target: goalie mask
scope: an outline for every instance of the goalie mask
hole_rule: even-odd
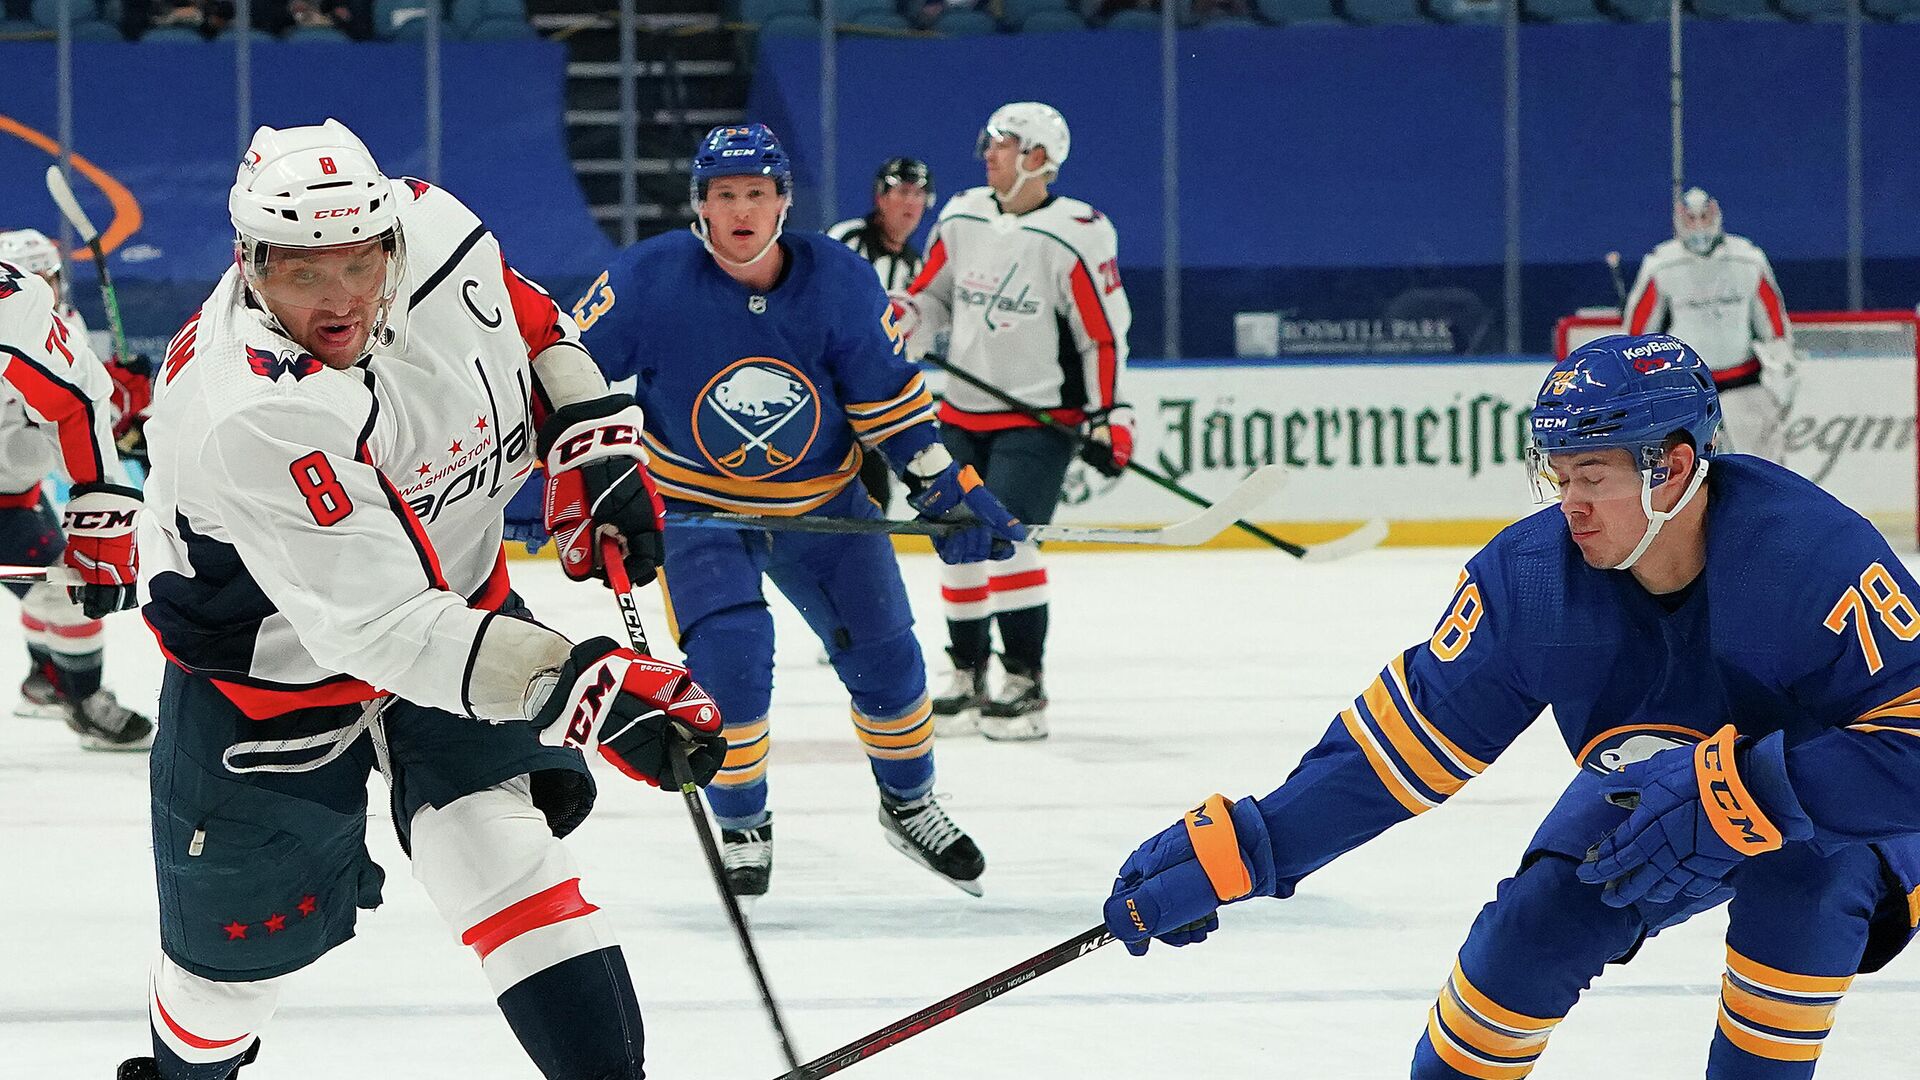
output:
[[[1687,190],[1674,206],[1674,234],[1690,252],[1703,256],[1711,253],[1724,236],[1721,211],[1718,202],[1702,189],[1697,187]]]
[[[320,126],[256,130],[229,196],[229,212],[236,235],[236,258],[249,291],[285,334],[335,367],[350,365],[374,345],[391,343],[391,321],[404,267],[404,243],[393,184],[381,172],[363,143],[339,121],[330,119]]]

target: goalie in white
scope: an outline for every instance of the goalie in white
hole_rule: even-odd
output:
[[[1723,412],[1722,449],[1759,456],[1780,464],[1784,456],[1785,419],[1799,381],[1790,320],[1774,273],[1763,250],[1744,237],[1724,233],[1719,203],[1698,186],[1686,191],[1674,208],[1675,237],[1660,244],[1644,258],[1625,306],[1623,329],[1627,334],[1668,333],[1692,346],[1712,370]]]

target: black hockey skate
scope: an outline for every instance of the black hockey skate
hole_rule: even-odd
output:
[[[973,734],[978,731],[978,719],[981,708],[988,700],[986,661],[972,667],[962,666],[956,661],[945,693],[933,698],[931,703],[937,738]],[[953,657],[953,650],[948,648],[949,657]]]
[[[901,801],[882,791],[879,818],[890,844],[907,857],[931,870],[965,892],[977,897],[984,894],[979,879],[985,868],[984,857],[974,842],[948,818],[931,793],[914,800]]]
[[[69,728],[77,734],[84,749],[111,751],[145,751],[152,745],[153,725],[148,718],[121,705],[110,690],[101,689],[77,702],[64,698],[58,699],[61,715]]]
[[[999,741],[1029,741],[1047,738],[1048,732],[1046,713],[1048,701],[1044,688],[1041,670],[1037,667],[1030,668],[1002,659],[1008,674],[999,694],[980,707],[979,732],[988,739]]]
[[[116,1070],[116,1080],[161,1080],[161,1074],[156,1059],[152,1057],[140,1057],[124,1061]],[[233,1080],[245,1065],[253,1063],[259,1054],[260,1041],[257,1037],[227,1075],[227,1080]]]
[[[743,830],[722,829],[722,861],[728,889],[739,902],[743,912],[750,911],[754,902],[769,890],[772,853],[771,825],[770,820],[755,828]]]

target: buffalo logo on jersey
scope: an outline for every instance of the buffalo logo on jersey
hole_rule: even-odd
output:
[[[727,477],[745,480],[765,479],[785,471],[801,460],[812,446],[820,428],[820,397],[810,380],[793,365],[771,357],[751,357],[734,362],[715,376],[695,399],[692,428],[696,442],[707,461]]]
[[[8,264],[0,263],[0,299],[5,299],[20,291],[20,285],[21,281],[20,272]]]
[[[1695,745],[1707,738],[1706,734],[1689,728],[1660,724],[1636,724],[1612,728],[1596,736],[1579,751],[1577,758],[1580,767],[1603,775],[1613,773],[1668,749]]]
[[[307,353],[293,350],[283,350],[277,355],[270,351],[247,346],[245,351],[250,369],[256,374],[276,383],[283,375],[290,374],[298,381],[323,369],[325,365],[315,357]]]

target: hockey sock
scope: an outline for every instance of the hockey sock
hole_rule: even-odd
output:
[[[611,946],[576,956],[533,973],[502,992],[496,1001],[528,1056],[548,1080],[642,1080],[644,1035],[639,1007],[621,948]]]
[[[951,645],[950,654],[957,668],[978,668],[985,664],[991,653],[991,618],[983,617],[960,621],[949,619],[948,626]]]
[[[769,719],[764,715],[755,720],[738,724],[727,722],[723,730],[729,745],[721,770],[705,789],[708,801],[720,827],[738,830],[753,828],[765,821],[768,794],[767,761],[770,745]]]
[[[1014,611],[1001,612],[996,617],[1005,654],[1005,663],[1009,671],[1030,675],[1041,668],[1049,617],[1048,605],[1042,604],[1037,606]]]
[[[256,1052],[257,1033],[270,1019],[277,1003],[279,978],[247,982],[216,982],[188,972],[163,955],[154,968],[148,1003],[155,1061],[164,1080],[226,1080]]]
[[[1720,999],[1721,1006],[1709,1056],[1708,1076],[1716,1080],[1803,1080],[1813,1075],[1824,1041],[1832,1029],[1836,1008],[1849,987],[1853,976],[1810,975],[1781,970],[1753,961],[1729,946]]]
[[[931,702],[924,696],[907,711],[894,718],[869,717],[856,708],[851,714],[858,735],[864,746],[877,782],[890,794],[902,799],[916,798],[932,789],[934,768],[932,754],[934,730]]]
[[[99,690],[102,684],[103,652],[95,651],[87,654],[74,655],[57,653],[51,654],[50,677],[64,698],[76,702],[82,701]]]

